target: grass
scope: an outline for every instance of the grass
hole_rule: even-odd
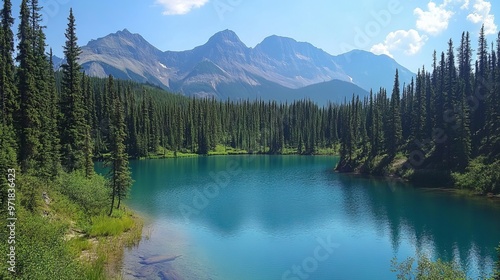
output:
[[[108,236],[116,236],[125,232],[129,231],[134,225],[134,221],[130,215],[119,211],[115,210],[112,216],[102,215],[92,218],[92,225],[88,233],[91,237]]]
[[[335,148],[330,148],[324,147],[326,148],[317,148],[314,154],[317,155],[338,155],[338,149],[334,147]]]
[[[142,157],[139,159],[153,159],[172,158],[176,158],[197,157],[201,155],[190,151],[185,150],[181,151],[173,151],[163,147],[158,147],[157,152],[155,153],[151,153],[146,157]],[[267,154],[270,150],[266,148],[251,152],[247,150],[243,149],[238,149],[228,146],[217,144],[215,148],[209,151],[207,155],[209,156],[230,155],[244,155],[253,153],[256,154]],[[339,145],[332,147],[324,147],[315,149],[314,155],[338,155]],[[297,148],[284,147],[279,155],[295,155],[299,154]]]
[[[84,237],[80,237],[78,238],[74,238],[67,241],[68,246],[73,255],[77,257],[84,251],[91,249],[92,245],[90,241],[86,238]]]
[[[191,157],[195,157],[199,156],[198,154],[189,152],[187,151],[174,151],[167,149],[163,147],[159,147],[156,153],[150,154],[145,158],[149,159],[153,159],[170,158],[180,158]]]
[[[220,145],[216,145],[215,149],[211,150],[208,154],[209,156],[220,155],[234,155],[245,154],[249,154],[249,152],[245,150],[240,149],[236,149],[232,147]]]

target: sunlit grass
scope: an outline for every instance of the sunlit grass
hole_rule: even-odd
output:
[[[92,225],[89,231],[89,235],[93,237],[104,236],[115,236],[120,234],[129,230],[134,226],[134,222],[131,216],[121,213],[117,213],[110,217],[105,215],[102,215],[92,218]]]
[[[217,146],[212,150],[208,152],[208,155],[212,156],[213,155],[231,155],[246,154],[250,153],[248,151],[240,149],[236,149],[232,147],[228,146],[219,145],[215,145]]]

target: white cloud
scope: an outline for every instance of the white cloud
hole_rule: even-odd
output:
[[[156,4],[163,6],[165,10],[164,10],[163,14],[166,15],[181,15],[189,13],[192,9],[201,7],[206,4],[209,0],[156,0]]]
[[[411,29],[407,31],[405,30],[399,30],[389,33],[386,37],[385,42],[377,44],[371,47],[370,51],[376,54],[385,54],[393,58],[392,51],[403,51],[407,55],[414,55],[418,53],[425,44],[428,38],[424,35],[420,35],[417,30]]]
[[[390,52],[388,46],[383,43],[379,43],[371,47],[370,52],[371,52],[377,55],[384,54],[392,58],[393,58],[393,56]]]
[[[446,0],[442,5],[437,6],[434,2],[430,1],[427,6],[428,10],[426,12],[420,8],[416,8],[414,11],[414,15],[417,16],[417,21],[416,25],[418,29],[422,30],[434,36],[439,34],[443,31],[447,29],[450,20],[454,13],[450,10],[446,10],[446,6],[451,2]]]
[[[497,26],[495,23],[495,18],[493,14],[490,14],[491,10],[491,2],[486,1],[482,0],[476,0],[473,6],[473,12],[467,16],[468,20],[474,23],[483,23],[485,30],[485,35],[494,34],[497,32]]]

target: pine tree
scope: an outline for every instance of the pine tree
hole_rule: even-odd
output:
[[[456,153],[456,170],[463,171],[468,164],[470,158],[471,148],[470,121],[470,110],[466,99],[471,96],[472,92],[471,77],[472,73],[471,68],[471,58],[472,50],[470,44],[469,33],[462,33],[461,44],[459,50],[458,58],[459,62],[458,77],[458,94],[456,102],[456,110],[457,114],[456,127],[457,130],[454,148]]]
[[[84,168],[85,164],[85,157],[83,149],[85,145],[86,125],[85,114],[80,79],[81,79],[80,66],[78,63],[78,58],[81,52],[80,48],[77,43],[75,19],[71,8],[68,20],[68,25],[65,35],[67,39],[64,48],[64,54],[66,59],[66,63],[62,65],[62,95],[61,110],[63,115],[60,127],[62,133],[61,137],[62,153],[62,158],[63,166],[69,171],[80,170]]]
[[[128,103],[130,108],[126,118],[127,128],[128,133],[127,142],[127,148],[128,148],[127,152],[130,156],[134,158],[138,157],[140,153],[140,149],[138,145],[137,127],[136,108],[136,104],[135,106],[136,101],[134,96],[131,91],[130,86],[128,86],[127,91],[126,98],[128,99]]]
[[[17,94],[18,94],[15,79],[15,67],[13,59],[14,47],[14,35],[12,31],[12,27],[14,23],[14,19],[12,16],[12,5],[10,0],[3,0],[3,7],[0,13],[1,14],[0,41],[0,61],[1,65],[0,72],[0,83],[1,111],[4,119],[2,120],[8,129],[13,129],[14,125],[14,116],[17,112],[19,108],[19,100]]]
[[[141,143],[141,156],[148,156],[150,149],[149,143],[150,137],[150,130],[151,132],[150,125],[151,125],[150,120],[149,107],[148,105],[146,92],[144,89],[143,93],[141,111],[142,118],[141,129],[142,134]]]
[[[0,172],[6,173],[7,169],[15,168],[17,160],[16,153],[17,148],[14,127],[14,116],[18,109],[17,89],[15,83],[14,72],[15,70],[12,56],[14,49],[14,36],[11,29],[14,21],[11,15],[11,1],[5,0],[3,8],[0,13],[2,19],[0,29],[0,109],[1,113],[0,126]],[[0,176],[0,207],[6,210],[5,204],[7,196],[6,188],[7,184],[7,176]]]
[[[474,83],[474,102],[470,102],[471,108],[470,108],[472,115],[471,129],[472,139],[472,157],[477,156],[481,145],[486,133],[484,129],[486,124],[486,102],[488,94],[488,78],[489,72],[487,43],[483,24],[480,32],[479,41],[479,46],[477,52],[476,71]]]
[[[492,63],[496,64],[495,71],[492,75],[494,78],[492,93],[495,97],[496,101],[492,105],[491,128],[491,133],[493,136],[491,140],[491,144],[489,156],[490,160],[493,161],[499,157],[500,153],[500,34],[499,32],[497,39],[496,61],[492,61]],[[499,275],[500,273],[500,266],[499,268]]]
[[[60,147],[60,137],[58,129],[59,113],[60,115],[59,104],[59,99],[55,77],[53,59],[52,49],[50,49],[49,56],[49,62],[47,72],[47,82],[46,109],[43,132],[47,143],[45,146],[47,158],[47,163],[43,163],[47,165],[47,172],[49,176],[53,177],[57,175],[61,168]]]
[[[19,127],[20,141],[20,154],[19,159],[21,163],[21,168],[24,173],[36,169],[36,160],[39,155],[41,145],[39,140],[41,123],[38,106],[39,106],[39,97],[36,82],[36,67],[35,52],[33,48],[35,39],[34,36],[35,32],[31,28],[31,23],[30,8],[27,0],[23,0],[21,5],[20,14],[20,22],[18,36],[19,43],[18,46],[18,54],[16,59],[19,64],[18,72],[18,88],[20,95]]]
[[[111,154],[108,160],[108,163],[111,167],[109,177],[110,177],[111,191],[111,205],[109,215],[112,215],[115,199],[117,199],[117,209],[119,209],[121,202],[127,195],[132,183],[128,160],[128,156],[126,152],[125,142],[126,136],[126,127],[124,117],[124,109],[120,98],[120,94],[115,92],[110,93],[112,100],[111,123],[110,131],[111,129],[111,141],[110,145],[111,149]],[[113,89],[113,77],[110,75],[108,79],[108,83]]]
[[[390,103],[389,120],[389,132],[387,144],[387,150],[390,156],[395,156],[398,150],[402,140],[401,112],[400,105],[400,92],[399,77],[398,70],[396,70],[395,80]]]

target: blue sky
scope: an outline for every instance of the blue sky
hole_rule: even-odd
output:
[[[496,41],[499,29],[496,14],[500,12],[500,2],[480,0],[353,0],[349,1],[313,0],[306,1],[264,0],[90,0],[83,1],[71,0],[46,0],[41,2],[44,6],[43,13],[46,26],[47,42],[57,56],[62,56],[62,48],[69,9],[73,8],[77,23],[77,33],[80,45],[84,45],[89,41],[126,28],[133,33],[139,33],[147,40],[161,50],[186,50],[205,43],[212,34],[225,29],[233,29],[247,46],[253,47],[267,36],[276,35],[291,37],[299,41],[306,41],[334,55],[354,49],[363,49],[379,54],[383,53],[394,57],[397,61],[414,72],[425,63],[426,67],[430,65],[433,50],[442,51],[446,49],[448,39],[452,38],[458,47],[461,31],[469,31],[472,35],[473,49],[477,44],[477,38],[481,24],[485,24],[488,35],[488,42]],[[14,9],[14,16],[18,17],[18,1],[13,1]]]

